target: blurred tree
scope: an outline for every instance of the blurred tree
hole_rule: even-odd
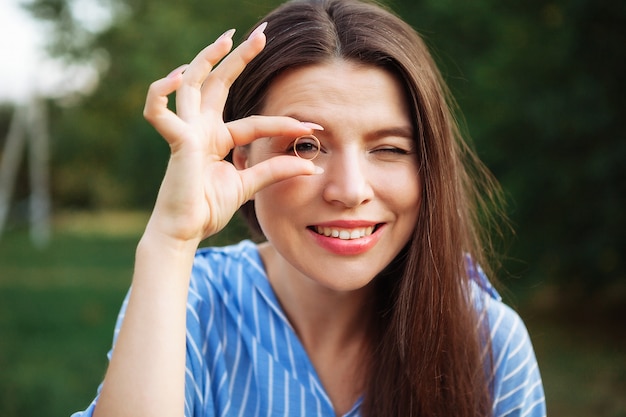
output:
[[[97,90],[86,97],[74,97],[70,104],[59,103],[52,124],[54,139],[53,151],[55,200],[57,204],[93,208],[128,206],[149,207],[153,201],[165,168],[168,151],[166,144],[142,118],[142,109],[148,86],[153,81],[168,74],[175,67],[191,60],[196,53],[227,29],[234,27],[243,32],[259,18],[279,2],[243,0],[219,0],[213,1],[187,0],[175,3],[163,1],[131,0],[102,0],[100,6],[111,12],[111,26],[99,33],[94,33],[74,11],[81,2],[89,4],[90,0],[32,0],[27,6],[35,16],[52,23],[53,30],[49,50],[52,55],[63,57],[73,62],[95,61],[103,69]]]
[[[502,182],[510,200],[510,215],[518,236],[508,253],[511,275],[525,275],[525,286],[552,282],[576,296],[626,283],[625,245],[626,137],[619,121],[626,110],[623,75],[626,71],[626,4],[621,0],[531,0],[458,2],[449,0],[391,0],[389,5],[423,34],[430,43],[464,115],[479,153]],[[106,56],[108,64],[96,91],[73,106],[57,106],[53,127],[56,198],[58,203],[95,207],[118,205],[151,205],[165,166],[167,147],[140,115],[148,84],[191,58],[201,48],[231,26],[243,31],[280,1],[224,0],[171,2],[152,0],[99,0],[113,15],[111,27],[99,33],[87,30],[72,11],[81,0],[32,0],[29,6],[36,16],[52,21],[57,30],[51,40],[52,52],[76,60]]]
[[[553,1],[541,0],[501,2],[488,0],[463,3],[441,0],[428,0],[419,2],[399,1],[396,10],[424,33],[436,51],[446,53],[438,58],[467,121],[468,128],[481,155],[502,182],[511,203],[510,215],[518,236],[509,253],[508,267],[512,274],[532,278],[523,285],[536,285],[541,282],[559,283],[561,293],[577,298],[600,289],[623,289],[626,282],[626,266],[623,255],[626,248],[626,136],[620,122],[626,109],[624,74],[626,69],[626,3],[619,0],[601,0]]]

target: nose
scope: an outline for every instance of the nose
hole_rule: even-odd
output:
[[[327,156],[324,166],[324,181],[323,198],[328,202],[335,205],[339,205],[348,208],[353,208],[366,203],[372,200],[374,193],[370,176],[372,171],[368,169],[366,156],[362,150],[356,149],[348,149],[334,152]]]

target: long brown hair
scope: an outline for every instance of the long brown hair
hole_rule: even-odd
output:
[[[423,40],[408,24],[380,5],[356,0],[291,0],[264,17],[269,24],[266,30],[267,44],[263,52],[251,62],[232,87],[224,115],[226,121],[261,113],[268,88],[276,76],[287,69],[326,62],[337,58],[382,68],[397,77],[405,88],[413,117],[423,191],[418,221],[411,240],[390,266],[377,277],[377,313],[371,334],[371,354],[361,412],[365,416],[487,416],[491,414],[492,394],[489,390],[491,358],[485,323],[479,323],[479,315],[471,300],[466,254],[487,269],[486,255],[490,246],[479,223],[497,190],[496,183],[461,137],[450,106],[451,100],[441,76]],[[261,233],[251,201],[241,208],[255,232]]]

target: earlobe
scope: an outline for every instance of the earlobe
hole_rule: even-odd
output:
[[[239,170],[245,169],[249,167],[248,158],[248,149],[242,146],[238,146],[233,149],[232,161],[235,167]]]

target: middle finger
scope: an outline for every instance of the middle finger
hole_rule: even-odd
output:
[[[263,32],[267,25],[265,21],[255,29],[250,35],[247,40],[240,45],[231,53],[216,67],[205,81],[202,87],[202,110],[209,110],[213,109],[217,111],[221,114],[231,86],[236,79],[242,72],[248,63],[262,51],[265,45],[266,39]]]
[[[178,88],[176,96],[176,106],[178,115],[185,120],[189,120],[200,112],[202,96],[201,91],[203,84],[213,68],[232,48],[232,35],[235,33],[233,28],[220,36],[217,40],[197,54],[184,72],[181,86]]]

